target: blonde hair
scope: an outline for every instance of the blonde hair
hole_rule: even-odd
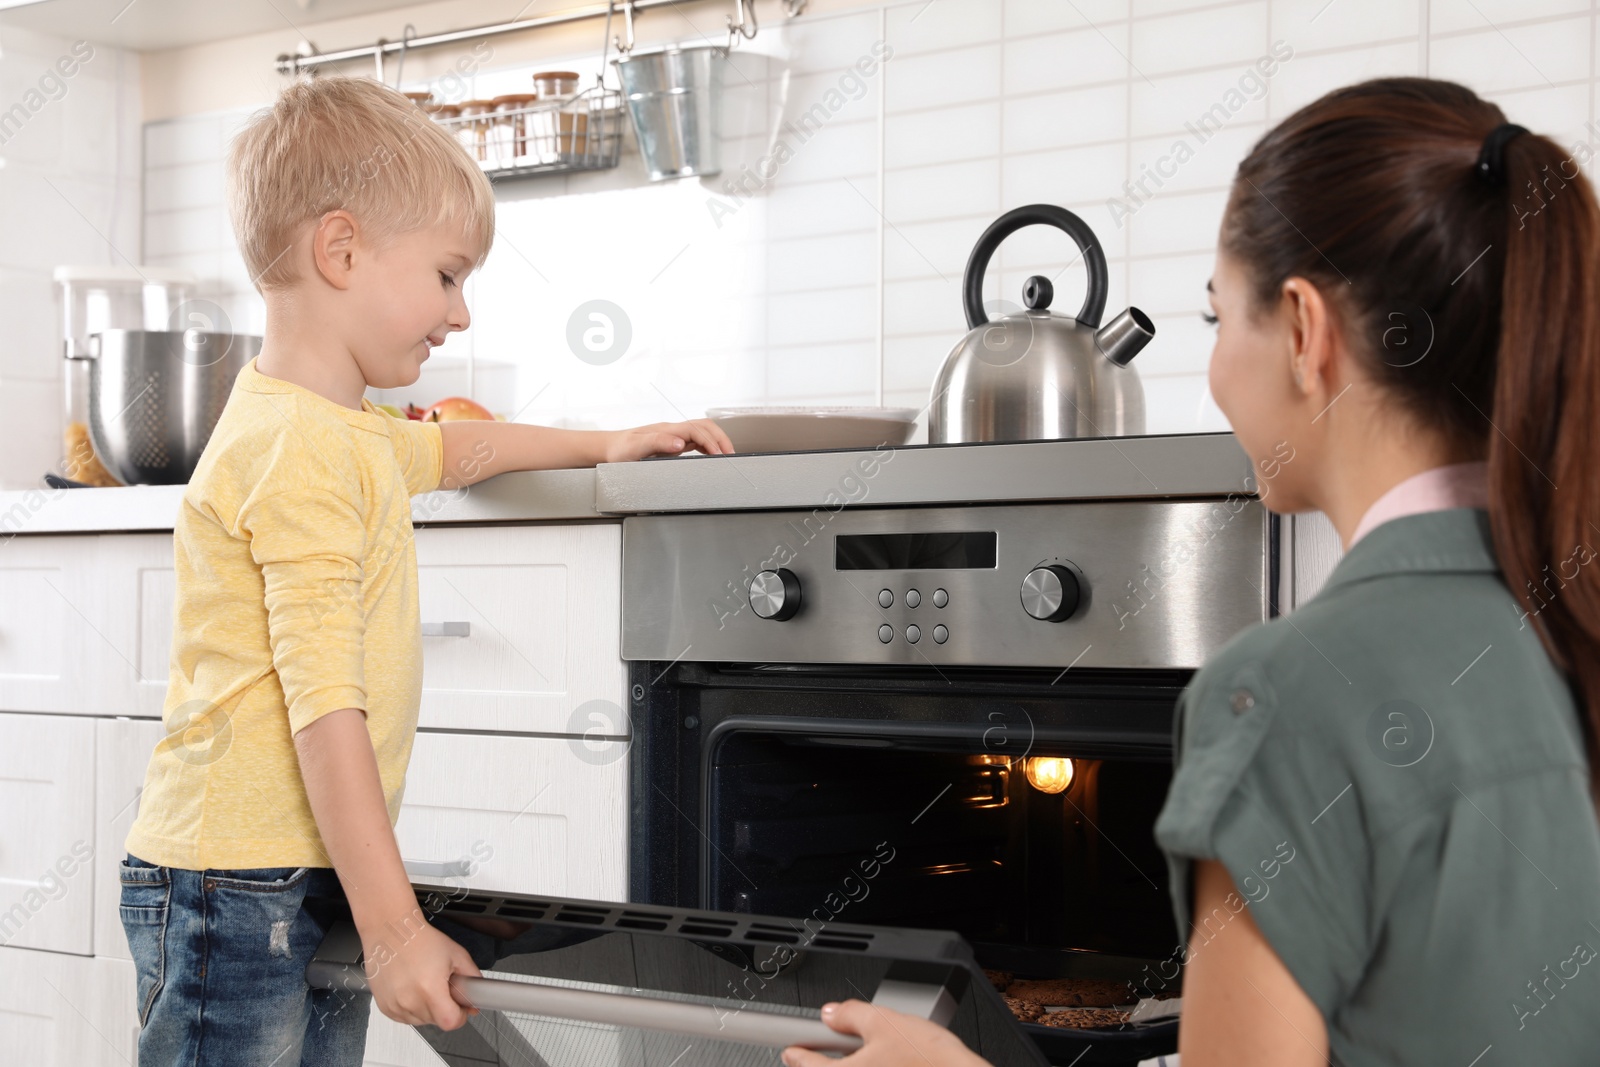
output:
[[[351,77],[304,78],[283,91],[273,106],[257,114],[231,143],[226,166],[231,219],[246,266],[259,291],[290,285],[297,279],[288,251],[305,225],[338,208],[351,212],[368,240],[379,245],[402,233],[442,224],[457,224],[477,252],[474,268],[487,256],[494,236],[494,197],[490,181],[464,148],[404,95],[367,78]]]

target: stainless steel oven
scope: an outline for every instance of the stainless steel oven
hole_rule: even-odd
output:
[[[1151,833],[1172,773],[1172,708],[1192,672],[1240,630],[1276,614],[1292,550],[1284,525],[1253,494],[1218,490],[1176,499],[1089,499],[959,506],[783,509],[636,515],[623,523],[623,656],[631,662],[631,897],[636,903],[832,921],[955,931],[996,981],[1096,980],[1123,985],[1118,1002],[1181,1000],[1166,868]],[[1176,1014],[1168,1008],[1155,1023],[1130,1022],[1113,1010],[1095,1027],[1046,1011],[1019,1026],[1052,1063],[1132,1063],[1176,1050]]]

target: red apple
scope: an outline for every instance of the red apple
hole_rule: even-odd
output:
[[[419,408],[413,403],[408,403],[404,409],[404,413],[408,420],[419,421],[423,419],[423,410]]]
[[[487,420],[492,422],[494,417],[486,408],[469,399],[461,397],[449,397],[435,403],[422,416],[423,421]]]

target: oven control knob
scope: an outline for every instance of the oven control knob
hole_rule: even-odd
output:
[[[1069,567],[1059,565],[1048,565],[1035,568],[1022,581],[1020,595],[1022,605],[1031,617],[1041,621],[1057,622],[1065,620],[1076,611],[1080,601],[1080,586],[1078,578]]]
[[[801,587],[798,579],[788,568],[761,571],[750,583],[748,590],[749,601],[756,615],[761,618],[773,621],[786,621],[797,613],[801,604]]]

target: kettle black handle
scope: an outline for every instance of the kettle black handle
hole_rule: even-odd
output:
[[[1036,204],[1017,208],[1004,214],[987,228],[972,251],[964,274],[964,307],[969,328],[975,328],[989,321],[983,307],[982,294],[987,266],[994,252],[1005,238],[1025,226],[1037,224],[1051,225],[1067,233],[1079,247],[1087,266],[1088,284],[1083,305],[1076,317],[1079,324],[1098,329],[1108,293],[1108,268],[1102,248],[1095,234],[1081,218],[1066,209],[1051,204]]]

